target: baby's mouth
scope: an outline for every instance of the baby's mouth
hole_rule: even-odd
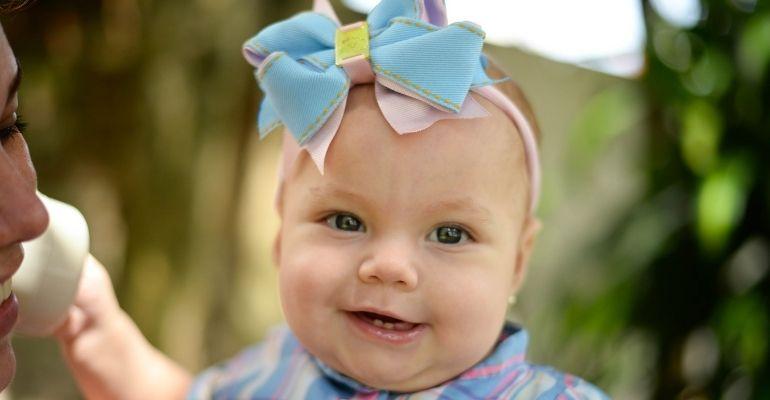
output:
[[[422,324],[405,321],[392,317],[371,312],[361,311],[357,312],[350,312],[353,316],[367,323],[383,329],[401,332],[407,332],[412,330]]]

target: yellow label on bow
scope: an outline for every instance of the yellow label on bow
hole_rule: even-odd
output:
[[[362,21],[356,23],[344,26],[337,30],[335,36],[335,55],[337,65],[341,65],[344,60],[361,55],[369,59],[369,39],[368,24]]]

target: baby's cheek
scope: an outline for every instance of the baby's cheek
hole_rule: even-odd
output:
[[[339,304],[340,286],[345,284],[344,267],[327,247],[316,245],[306,240],[301,247],[296,247],[284,253],[279,271],[279,283],[282,307],[287,321],[293,332],[308,351],[325,361],[333,360],[335,346],[327,341],[329,333],[335,331]]]
[[[336,262],[332,252],[325,251],[323,247],[305,246],[283,256],[279,271],[281,297],[284,304],[284,310],[287,314],[287,318],[291,317],[290,313],[300,312],[312,318],[324,318],[318,314],[333,305],[335,289],[339,282],[340,271],[342,267]]]
[[[502,285],[495,281],[478,277],[466,276],[465,278],[443,288],[443,294],[436,293],[430,297],[434,299],[432,308],[435,319],[435,333],[439,346],[445,349],[453,349],[452,353],[455,359],[446,361],[467,364],[466,368],[482,359],[488,352],[494,344],[500,333],[505,318],[506,306]]]

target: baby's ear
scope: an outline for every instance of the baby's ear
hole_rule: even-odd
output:
[[[527,272],[531,254],[534,248],[535,241],[538,234],[542,228],[542,224],[539,219],[533,216],[528,216],[523,228],[519,243],[514,274],[512,293],[516,293],[520,290]]]

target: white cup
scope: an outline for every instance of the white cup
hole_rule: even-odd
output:
[[[36,336],[49,336],[65,319],[69,309],[75,298],[82,269],[89,252],[89,232],[85,219],[77,209],[65,203],[48,197],[38,192],[49,214],[49,227],[39,238],[23,243],[25,254],[21,267],[13,277],[12,286],[19,302],[19,319],[14,331],[27,335]]]

